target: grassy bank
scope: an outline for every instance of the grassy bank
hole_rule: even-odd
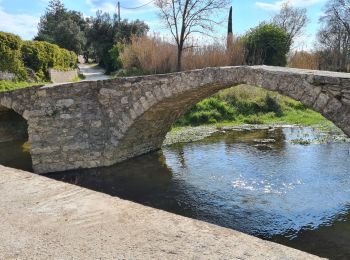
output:
[[[194,126],[210,124],[225,125],[254,124],[294,124],[307,126],[316,125],[326,128],[331,128],[335,126],[320,114],[308,108],[301,103],[292,99],[274,92],[268,91],[257,87],[242,85],[221,91],[213,96],[200,102],[195,106],[175,123],[174,127],[187,126]]]
[[[17,82],[10,81],[0,80],[0,92],[13,90],[27,87],[39,85],[44,85],[47,83],[43,82],[36,82],[32,83],[23,81]]]

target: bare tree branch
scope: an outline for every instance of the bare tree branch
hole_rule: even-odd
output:
[[[182,51],[186,48],[185,45],[190,35],[196,33],[205,35],[209,35],[209,33],[214,32],[214,27],[221,23],[217,20],[221,10],[225,9],[230,2],[230,0],[156,0],[156,6],[159,8],[160,18],[165,21],[166,25],[169,29],[178,47],[178,55],[177,70],[180,71],[181,67]]]
[[[308,17],[307,16],[307,10],[304,8],[300,8],[292,7],[288,2],[284,4],[283,4],[281,9],[279,13],[272,18],[272,23],[285,30],[289,36],[289,41],[291,45],[293,44],[296,38],[300,36],[303,32],[303,30],[309,21]]]

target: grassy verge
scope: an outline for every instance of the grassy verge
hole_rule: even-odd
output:
[[[16,82],[10,81],[0,80],[0,92],[13,90],[23,88],[32,86],[43,85],[48,84],[45,82],[36,82],[32,83],[28,82]]]
[[[255,124],[253,125],[262,124],[268,125],[271,124],[293,124],[305,126],[317,126],[323,129],[337,129],[334,125],[320,114],[308,108],[301,103],[285,96],[253,86],[242,85],[221,91],[215,95],[198,103],[187,113],[175,123],[174,128],[184,126],[213,125],[223,126],[228,125]]]

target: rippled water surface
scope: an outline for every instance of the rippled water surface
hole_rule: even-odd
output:
[[[319,255],[333,259],[350,259],[350,143],[313,144],[307,145],[294,144],[290,141],[301,138],[306,139],[321,138],[310,128],[286,128],[278,129],[230,132],[214,136],[198,142],[186,144],[179,144],[164,148],[159,152],[136,158],[111,167],[51,174],[50,177],[62,180],[154,207],[237,230]]]

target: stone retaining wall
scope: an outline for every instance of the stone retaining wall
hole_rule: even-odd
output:
[[[15,74],[7,72],[4,72],[0,71],[0,80],[14,80],[15,78]]]
[[[49,70],[49,74],[50,80],[54,83],[61,83],[70,82],[74,79],[78,77],[78,71],[77,69],[69,71],[62,71],[51,69]]]

